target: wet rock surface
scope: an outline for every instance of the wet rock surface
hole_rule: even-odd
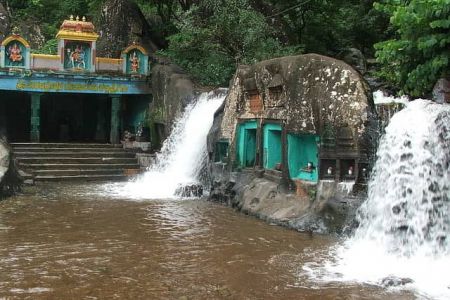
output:
[[[294,229],[298,231],[325,234],[350,234],[357,226],[355,218],[359,207],[366,197],[365,192],[354,195],[340,185],[334,182],[326,187],[319,187],[334,195],[328,197],[325,193],[318,197],[299,196],[293,191],[286,190],[283,186],[264,177],[249,171],[232,172],[227,180],[224,175],[221,180],[217,180],[212,183],[209,200],[226,204],[246,214],[254,216],[270,223]]]
[[[10,196],[21,190],[21,187],[23,180],[19,172],[14,159],[10,148],[4,137],[0,137],[0,198],[6,196]]]
[[[176,195],[184,198],[185,197],[189,197],[187,198],[194,197],[202,197],[203,195],[203,186],[200,184],[194,184],[190,185],[180,186],[176,189],[175,193]]]
[[[150,110],[153,112],[151,118],[153,123],[158,123],[164,125],[163,139],[168,136],[172,126],[186,106],[189,103],[194,99],[195,91],[194,83],[190,79],[188,75],[179,67],[166,61],[158,60],[152,69],[151,82],[153,94],[153,101],[151,104]]]
[[[7,145],[5,141],[1,138],[0,139],[0,182],[1,184],[2,180],[7,172],[9,167],[10,155],[9,147]]]
[[[413,280],[409,278],[402,278],[391,276],[392,277],[387,277],[381,280],[380,284],[384,287],[394,287],[403,286],[408,284],[413,283]]]

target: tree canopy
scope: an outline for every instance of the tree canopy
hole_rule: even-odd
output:
[[[422,96],[430,91],[435,82],[442,76],[449,76],[450,48],[450,0],[412,0],[408,1],[390,0],[375,4],[377,9],[387,13],[391,16],[390,21],[395,30],[395,36],[391,39],[375,44],[377,60],[382,64],[381,76],[403,91],[413,96]]]

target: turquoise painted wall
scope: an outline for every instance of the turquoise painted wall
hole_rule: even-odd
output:
[[[269,169],[274,169],[277,164],[282,162],[282,148],[281,131],[282,129],[280,124],[265,124],[263,128],[263,136],[264,168]]]
[[[298,135],[288,134],[287,138],[288,142],[288,164],[290,176],[293,179],[299,179],[309,181],[318,182],[318,148],[319,136],[313,135]],[[311,171],[313,172],[302,171],[302,169],[306,168],[308,162],[312,162],[315,168]]]
[[[238,136],[236,140],[237,142],[236,148],[237,150],[237,160],[240,166],[245,167],[254,167],[256,160],[256,136],[257,124],[255,120],[251,121],[248,121],[244,123],[239,124],[239,127],[237,131]]]

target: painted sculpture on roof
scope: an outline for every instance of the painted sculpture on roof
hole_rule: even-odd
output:
[[[137,54],[136,55],[136,51],[134,51],[130,56],[130,64],[131,62],[130,68],[132,73],[138,73],[140,68],[139,63],[140,65],[140,60]]]
[[[95,28],[92,22],[87,21],[85,17],[80,18],[71,16],[69,20],[64,20],[56,36],[58,53],[52,54],[31,54],[29,43],[17,34],[14,34],[1,41],[0,48],[0,68],[47,70],[57,71],[91,73],[103,72],[111,74],[115,73],[137,77],[149,75],[149,55],[146,49],[135,43],[126,48],[122,53],[120,58],[111,58],[97,57],[96,44],[99,35],[95,32]]]
[[[0,66],[1,67],[12,67],[17,68],[15,67],[21,68],[25,67],[26,68],[29,64],[29,52],[30,54],[29,44],[23,38],[16,34],[13,34],[2,41],[0,48],[2,52]]]
[[[136,75],[143,75],[148,74],[148,54],[146,50],[141,46],[134,43],[126,48],[122,53],[122,58],[124,62],[123,67],[123,73],[127,74]]]
[[[22,51],[20,48],[20,47],[17,42],[15,42],[10,45],[7,51],[7,54],[11,62],[20,62],[23,60]]]
[[[88,60],[90,55],[90,46],[88,43],[74,42],[67,42],[65,49],[67,54],[65,57],[65,63],[64,65],[65,69],[76,69],[83,70],[88,69],[90,65]]]

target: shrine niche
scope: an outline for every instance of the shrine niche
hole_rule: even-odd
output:
[[[125,74],[136,75],[148,75],[148,55],[146,50],[142,47],[134,44],[128,47],[124,50],[122,54],[123,66],[123,71]]]
[[[29,68],[29,63],[30,47],[27,41],[18,35],[12,35],[4,40],[1,45],[2,58],[1,63],[1,67],[20,68]]]
[[[92,22],[88,22],[85,17],[80,18],[71,16],[69,20],[65,20],[61,26],[59,31],[56,36],[58,43],[58,54],[61,60],[60,65],[60,70],[73,71],[78,71],[95,72],[96,50],[96,42],[99,36],[95,31],[95,28]]]
[[[91,47],[90,43],[85,42],[73,41],[66,41],[64,49],[64,69],[85,70],[90,70],[91,66]]]

